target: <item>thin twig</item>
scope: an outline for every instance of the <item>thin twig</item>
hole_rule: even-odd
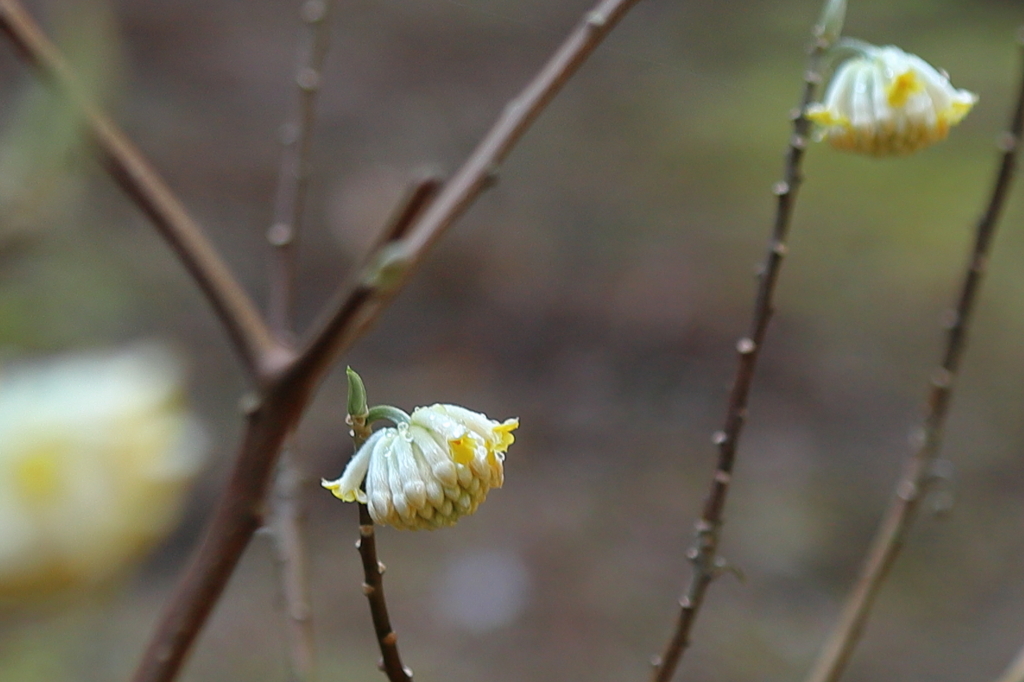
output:
[[[288,353],[278,347],[254,304],[202,231],[159,175],[110,119],[104,115],[84,91],[63,57],[17,0],[0,0],[0,27],[29,63],[57,87],[82,114],[90,136],[108,170],[122,188],[151,220],[204,293],[227,332],[248,373],[257,381],[261,381],[287,360]]]
[[[262,400],[255,399],[249,409],[246,429],[226,488],[219,500],[204,539],[192,559],[189,569],[179,582],[136,671],[132,682],[169,682],[174,679],[262,517],[269,482],[283,439],[297,422],[312,393],[336,360],[361,334],[405,281],[429,248],[493,179],[493,171],[555,94],[617,22],[638,0],[603,0],[571,34],[550,61],[505,112],[452,181],[417,219],[417,211],[411,211],[412,227],[401,241],[387,243],[380,251],[401,243],[408,263],[396,281],[374,283],[362,276],[347,293],[340,294],[293,362],[279,368],[264,385]]]
[[[323,68],[329,45],[330,31],[329,13],[333,4],[327,0],[306,0],[301,7],[303,27],[295,82],[297,92],[294,112],[282,131],[284,145],[273,222],[267,233],[271,249],[268,323],[281,343],[291,345],[294,337],[297,264],[297,250],[308,186],[310,149]],[[293,434],[285,443],[276,472],[273,493],[269,501],[268,524],[275,547],[287,625],[291,677],[294,682],[309,682],[315,678],[315,650],[302,495],[306,482],[296,449],[296,440]]]
[[[298,462],[294,433],[285,442],[274,478],[273,492],[269,501],[267,528],[274,544],[279,573],[284,615],[286,619],[291,681],[296,682],[308,682],[316,678],[316,660],[309,577],[309,565],[305,529],[305,510],[302,500],[307,480]]]
[[[329,0],[306,0],[301,7],[302,20],[305,26],[295,80],[297,99],[292,118],[282,128],[282,140],[284,144],[273,222],[267,233],[267,239],[272,246],[270,299],[268,307],[268,320],[272,329],[289,337],[294,326],[295,283],[297,245],[304,211],[309,175],[309,157],[316,112],[316,106],[322,80],[322,69],[329,48],[330,26],[329,17],[332,5]],[[287,343],[291,338],[282,338]]]
[[[331,312],[319,321],[311,338],[301,354],[306,362],[332,364],[342,349],[352,342],[348,334],[363,332],[374,321],[426,251],[496,178],[499,166],[539,114],[621,19],[640,0],[601,0],[582,20],[533,79],[505,108],[501,116],[462,166],[410,228],[402,243],[406,264],[405,271],[396,278],[393,288],[382,287],[366,302],[359,328],[340,331],[340,321],[352,298],[366,295],[365,286],[357,283],[351,291],[341,290],[330,307]]]
[[[954,382],[966,344],[966,336],[997,225],[1016,166],[1018,149],[1024,127],[1024,80],[1009,127],[997,145],[1002,153],[989,202],[977,224],[975,238],[955,309],[950,310],[946,321],[947,337],[940,365],[931,379],[923,423],[915,437],[916,448],[907,461],[893,501],[886,513],[836,626],[826,642],[806,682],[834,682],[840,678],[862,634],[879,591],[901,549],[921,503],[935,482],[933,466],[940,449]],[[1024,46],[1024,29],[1018,32],[1018,43]]]
[[[436,197],[443,184],[441,177],[437,174],[425,171],[412,181],[394,213],[389,219],[370,252],[375,253],[388,243],[396,242],[404,238],[417,219],[421,217],[424,211]]]
[[[374,522],[366,504],[358,503],[359,536],[356,546],[361,558],[364,574],[363,592],[367,598],[371,613],[371,618],[381,654],[378,668],[386,674],[390,682],[412,682],[412,671],[403,665],[397,646],[397,636],[391,625],[383,584],[384,564],[379,561],[376,550]],[[360,449],[371,435],[371,426],[368,422],[365,403],[357,408],[352,404],[353,386],[350,377],[349,422],[356,452]],[[413,203],[414,194],[406,198],[405,206]],[[357,409],[359,413],[353,414],[352,409]],[[360,378],[358,385],[363,386]]]
[[[696,538],[687,555],[692,564],[690,583],[679,603],[680,608],[674,631],[662,655],[653,660],[652,682],[667,682],[672,679],[678,664],[690,641],[690,635],[710,584],[727,566],[717,555],[724,510],[734,465],[739,438],[747,416],[747,406],[757,362],[773,310],[773,298],[782,262],[787,251],[786,242],[798,189],[802,181],[801,167],[811,122],[803,115],[821,80],[821,65],[826,43],[818,38],[811,47],[800,105],[793,113],[793,130],[785,162],[784,179],[772,187],[777,199],[775,219],[764,260],[758,272],[759,283],[748,335],[739,340],[736,347],[738,357],[736,373],[728,401],[727,412],[723,428],[712,436],[718,451],[717,464],[701,516],[695,525]]]
[[[383,586],[384,565],[377,558],[374,527],[367,505],[359,503],[359,531],[360,537],[357,543],[364,571],[364,579],[363,590],[368,600],[375,633],[381,653],[381,659],[378,665],[391,682],[412,682],[412,671],[402,664],[397,645],[397,636],[391,627]]]
[[[1024,682],[1024,647],[1018,653],[1014,660],[1006,670],[995,682]]]

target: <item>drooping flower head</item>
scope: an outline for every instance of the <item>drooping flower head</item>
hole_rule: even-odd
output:
[[[183,501],[183,493],[201,465],[205,438],[184,404],[179,366],[172,354],[160,346],[139,346],[115,353],[74,355],[46,360],[12,364],[0,373],[0,598],[19,599],[71,588],[95,586],[118,573],[173,528]]]
[[[380,429],[372,434],[355,454],[339,479],[321,483],[343,501],[357,501],[367,504],[373,521],[403,529],[430,529],[453,525],[461,516],[472,514],[486,497],[489,489],[502,487],[504,454],[514,440],[512,433],[518,426],[518,419],[509,419],[499,423],[483,415],[455,405],[436,404],[415,409],[407,422],[401,421],[395,426]],[[360,487],[365,476],[365,493]]]
[[[877,156],[906,155],[946,138],[950,127],[959,123],[977,101],[977,94],[954,88],[947,77],[916,55],[909,54],[894,46],[880,47],[858,43],[858,55],[847,60],[838,67],[828,87],[824,102],[810,105],[806,112],[806,117],[821,127],[821,134],[834,148]]]

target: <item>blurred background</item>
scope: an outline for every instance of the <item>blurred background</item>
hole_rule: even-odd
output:
[[[755,280],[774,208],[770,187],[778,178],[817,0],[643,0],[574,78],[509,158],[496,185],[461,219],[375,328],[344,360],[362,373],[372,402],[411,407],[443,400],[523,423],[506,461],[506,486],[455,528],[432,533],[378,532],[391,610],[405,660],[420,680],[643,680],[669,634],[689,571],[685,555],[713,465],[712,432],[721,427],[737,338],[746,332]],[[981,101],[947,141],[907,159],[872,160],[811,147],[774,319],[753,394],[725,527],[723,555],[746,575],[714,584],[681,669],[683,680],[800,680],[834,619],[892,490],[940,348],[940,317],[951,301],[997,161],[993,142],[1007,121],[1020,66],[1013,32],[1024,16],[1015,0],[851,0],[845,33],[880,45],[894,43],[949,71],[954,85],[979,93]],[[247,386],[223,334],[194,286],[154,231],[90,158],[71,113],[42,89],[7,44],[0,46],[0,338],[5,361],[155,340],[174,348],[187,376],[189,404],[204,425],[208,464],[187,493],[181,524],[141,563],[98,586],[5,605],[0,613],[0,679],[13,682],[126,680],[201,529],[239,435],[238,401]],[[308,221],[301,248],[300,324],[304,329],[368,247],[413,174],[426,166],[450,174],[592,2],[588,0],[356,0],[338,3],[317,128]],[[265,241],[279,161],[279,129],[292,101],[299,2],[242,0],[47,1],[28,4],[203,225],[259,301],[266,300]],[[992,680],[1024,643],[1024,217],[1019,180],[1003,220],[954,401],[943,455],[954,465],[952,510],[922,517],[882,594],[874,619],[845,679]],[[381,680],[356,551],[356,511],[316,485],[339,474],[351,452],[344,422],[344,376],[337,371],[321,389],[298,437],[306,474],[315,618],[322,680]],[[284,681],[288,670],[271,542],[257,536],[199,642],[181,680]]]

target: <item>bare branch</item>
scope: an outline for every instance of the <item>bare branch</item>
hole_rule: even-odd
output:
[[[507,104],[502,114],[471,155],[420,217],[412,224],[403,240],[404,271],[398,276],[393,288],[378,288],[377,294],[370,296],[364,283],[357,283],[349,293],[342,292],[337,295],[330,314],[320,320],[302,353],[304,361],[316,364],[332,364],[342,350],[351,343],[350,333],[360,333],[374,321],[387,304],[392,293],[406,280],[430,247],[496,178],[497,170],[510,151],[555,95],[618,22],[640,0],[602,0],[582,20],[538,73],[517,96]],[[361,321],[357,331],[345,321],[354,313],[355,306]],[[357,307],[355,299],[365,299]]]
[[[773,310],[774,293],[782,262],[787,251],[786,242],[798,189],[802,181],[801,166],[810,126],[804,114],[821,79],[821,63],[826,44],[818,39],[811,48],[800,106],[794,111],[792,134],[786,160],[783,179],[772,188],[777,200],[775,219],[766,254],[758,275],[759,284],[748,335],[737,342],[737,369],[728,402],[724,427],[713,435],[713,441],[718,449],[718,459],[701,517],[695,525],[696,539],[688,554],[693,567],[690,582],[680,602],[680,609],[674,631],[662,655],[653,662],[652,682],[667,682],[672,679],[678,664],[690,641],[690,635],[710,584],[727,566],[717,555],[724,510],[733,470],[739,438],[747,416],[747,405],[758,359]]]
[[[290,342],[290,331],[294,324],[294,307],[297,245],[304,211],[309,175],[309,157],[316,112],[316,106],[322,80],[322,69],[329,48],[330,26],[329,17],[332,4],[329,0],[305,0],[300,11],[305,27],[295,81],[297,92],[295,110],[281,132],[284,145],[273,222],[267,233],[267,238],[272,247],[270,297],[268,308],[268,320],[275,333],[283,334],[282,342]]]
[[[359,531],[360,537],[357,543],[364,571],[364,579],[363,590],[368,600],[375,632],[381,654],[381,659],[378,665],[391,682],[412,682],[412,672],[402,664],[397,645],[397,636],[391,627],[383,586],[384,565],[377,558],[374,527],[374,523],[365,504],[359,503]]]
[[[834,682],[840,678],[864,630],[876,597],[906,538],[907,533],[918,513],[920,504],[934,484],[933,465],[939,453],[954,382],[966,344],[966,336],[997,225],[1017,163],[1017,154],[1024,128],[1024,81],[1008,130],[997,145],[1002,153],[989,202],[977,225],[974,243],[955,308],[951,310],[947,322],[947,338],[940,365],[932,376],[923,423],[915,437],[916,447],[906,464],[893,501],[882,522],[837,624],[823,648],[806,682]],[[1024,46],[1024,29],[1018,32],[1018,43]]]
[[[288,353],[279,348],[251,299],[234,277],[202,230],[191,218],[181,203],[158,174],[116,126],[81,89],[75,76],[59,51],[47,38],[17,0],[0,0],[0,27],[29,63],[61,90],[73,106],[79,109],[85,121],[91,138],[110,173],[122,188],[150,219],[196,281],[224,326],[232,343],[250,375],[259,382],[287,359]]]
[[[274,479],[273,491],[268,502],[268,520],[265,527],[270,531],[274,546],[280,581],[284,615],[286,619],[291,681],[296,682],[307,682],[316,678],[316,660],[309,577],[309,564],[305,530],[305,508],[302,502],[302,495],[308,482],[298,461],[294,435],[284,444]]]
[[[1007,669],[995,682],[1024,682],[1024,647],[1018,653],[1014,660]]]
[[[364,572],[363,592],[367,598],[371,613],[371,618],[381,656],[378,666],[386,675],[390,682],[412,682],[412,672],[402,664],[397,645],[397,636],[391,625],[383,585],[384,564],[378,560],[376,549],[374,522],[366,504],[360,502],[358,506],[359,538],[356,543]],[[367,411],[365,388],[357,374],[349,369],[349,379],[348,422],[350,426],[356,452],[362,448],[372,433]],[[405,201],[407,207],[413,200],[414,194]],[[402,210],[399,215],[407,212]]]
[[[283,152],[273,222],[266,235],[271,248],[268,322],[280,343],[292,345],[294,336],[297,263],[297,251],[308,186],[311,144],[324,62],[329,49],[331,0],[305,0],[300,8],[303,25],[295,78],[296,101],[293,113],[282,129]],[[315,649],[302,498],[306,480],[301,467],[294,434],[285,445],[276,471],[273,494],[269,500],[268,528],[274,542],[281,584],[288,635],[291,677],[296,682],[309,682],[315,678]]]
[[[388,281],[360,276],[350,291],[339,295],[297,358],[275,371],[264,385],[262,401],[256,400],[227,487],[220,499],[204,539],[161,618],[132,682],[172,682],[255,530],[259,527],[270,478],[283,440],[297,422],[312,393],[337,358],[357,340],[410,275],[413,266],[423,258],[427,250],[493,179],[493,171],[540,112],[608,32],[638,0],[603,0],[573,32],[522,94],[512,103],[444,191],[428,205],[431,181],[412,194],[399,218],[387,234],[402,236],[395,242],[383,238],[372,263],[392,246],[401,245],[409,260],[401,275]],[[404,229],[406,220],[413,221],[409,230]]]

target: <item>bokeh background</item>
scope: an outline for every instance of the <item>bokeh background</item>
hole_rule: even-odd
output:
[[[507,160],[498,183],[458,223],[376,327],[346,358],[364,377],[372,400],[406,407],[444,400],[523,422],[506,463],[506,486],[456,528],[432,533],[379,532],[391,609],[405,659],[420,680],[642,680],[669,633],[689,570],[684,556],[714,462],[710,434],[721,426],[737,338],[744,333],[773,206],[770,187],[778,179],[816,0],[643,0],[582,69]],[[1024,8],[1014,0],[851,0],[845,33],[879,44],[895,43],[950,71],[955,85],[980,93],[980,103],[948,141],[910,158],[878,161],[813,147],[739,459],[722,551],[746,576],[715,583],[681,669],[683,680],[783,681],[802,677],[836,614],[896,480],[940,345],[940,316],[950,302],[997,160],[993,142],[1006,121],[1019,66],[1013,35]],[[103,588],[10,607],[0,613],[0,680],[16,682],[126,679],[204,522],[239,434],[238,401],[247,387],[220,328],[169,250],[90,158],[66,109],[39,87],[7,44],[0,47],[0,336],[5,359],[158,339],[175,346],[189,368],[190,402],[205,424],[211,456],[178,529],[131,574]],[[302,240],[300,322],[304,328],[360,258],[415,172],[426,167],[451,173],[590,4],[590,0],[354,0],[337,3],[316,139],[307,230]],[[279,130],[293,95],[298,2],[258,0],[49,1],[29,3],[262,302],[266,294],[264,241],[278,166]],[[1019,183],[1005,213],[952,411],[944,454],[954,466],[952,509],[916,525],[846,679],[992,680],[1024,643],[1024,220]],[[321,389],[298,437],[307,495],[321,680],[381,680],[355,551],[356,511],[317,487],[319,477],[336,477],[351,452],[344,423],[344,383],[338,371]],[[270,542],[256,537],[180,679],[261,682],[287,679],[285,641]]]

